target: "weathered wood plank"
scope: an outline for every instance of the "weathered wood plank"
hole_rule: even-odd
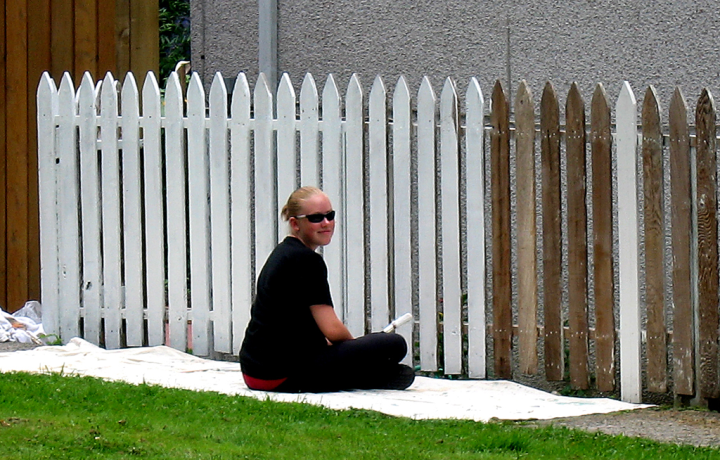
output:
[[[639,226],[637,204],[638,183],[637,150],[638,143],[637,130],[637,103],[629,83],[625,80],[616,104],[618,197],[618,244],[619,264],[620,346],[620,355],[621,399],[627,402],[640,402],[642,385],[641,376],[641,314],[639,292],[638,256]]]
[[[149,43],[159,43],[159,0],[130,0],[130,70],[137,75],[145,74],[149,71],[153,71],[157,75],[159,70],[159,46],[148,46]]]
[[[466,196],[467,228],[473,232],[467,240],[467,252],[468,256],[467,267],[468,331],[468,374],[470,378],[486,378],[486,322],[485,305],[486,269],[485,230],[485,182],[484,105],[483,94],[477,79],[473,77],[470,81],[466,95],[466,159],[467,189]]]
[[[0,146],[0,164],[5,165],[7,157],[6,130],[6,124],[7,118],[5,109],[7,100],[6,75],[6,67],[4,64],[0,66],[0,108]],[[7,305],[7,255],[6,251],[7,247],[6,243],[7,239],[7,228],[4,222],[0,227],[0,281],[0,304]],[[6,209],[6,202],[7,168],[4,167],[0,169],[0,209]],[[0,56],[6,56],[6,38],[4,33],[0,35]],[[0,18],[3,24],[5,23],[5,10],[6,0],[0,0]]]
[[[615,327],[614,310],[615,302],[613,268],[613,208],[612,144],[611,115],[608,98],[602,84],[598,84],[593,95],[591,106],[592,181],[593,185],[592,199],[593,219],[594,298],[595,308],[595,345],[596,367],[596,384],[599,391],[613,391],[615,387]]]
[[[709,90],[704,89],[697,102],[696,115],[696,152],[697,194],[696,198],[698,245],[698,335],[699,351],[698,387],[701,398],[718,398],[720,394],[720,386],[718,380],[718,261],[717,232],[717,194],[716,171],[717,166],[716,147],[716,115],[713,97]]]
[[[672,263],[673,335],[673,387],[676,394],[690,396],[694,395],[694,317],[694,297],[692,291],[693,242],[692,233],[692,197],[690,139],[687,118],[687,105],[679,86],[674,92],[670,105],[669,118],[669,130],[671,205]]]
[[[117,77],[122,77],[117,68],[116,33],[115,35],[116,19],[116,0],[97,0],[97,25],[98,29],[97,54],[97,71],[98,75],[102,75],[108,72],[114,73]]]
[[[540,119],[541,133],[542,193],[543,227],[543,263],[544,317],[545,332],[544,343],[545,373],[548,380],[558,381],[563,379],[564,361],[562,310],[562,260],[560,146],[559,110],[558,99],[552,84],[548,81],[544,88],[541,101],[541,115]]]
[[[436,226],[435,214],[436,204],[436,143],[435,128],[437,114],[436,97],[428,78],[424,76],[418,94],[418,157],[417,162],[418,182],[417,192],[418,200],[417,210],[418,214],[418,274],[420,357],[421,370],[434,371],[438,370],[437,355],[437,315]]]
[[[445,374],[460,374],[462,370],[462,319],[461,312],[462,304],[460,246],[460,167],[459,159],[460,149],[458,132],[459,128],[457,95],[454,82],[448,77],[445,81],[440,102],[440,134],[441,146],[440,157],[442,225],[442,254],[443,320],[444,370]]]
[[[589,387],[588,352],[588,308],[587,285],[587,218],[586,195],[586,141],[585,106],[576,83],[572,84],[566,104],[567,205],[568,239],[568,302],[570,381],[572,388],[585,389]]]
[[[29,202],[28,177],[28,86],[27,76],[28,64],[27,48],[28,10],[29,6],[27,0],[18,0],[7,3],[5,7],[6,21],[5,35],[14,39],[6,41],[5,92],[6,131],[5,136],[5,167],[7,171],[5,178],[5,215],[4,224],[6,228],[6,289],[7,303],[3,306],[14,312],[26,302],[28,293],[28,232],[27,223]]]
[[[131,0],[115,0],[115,25],[116,59],[116,72],[118,76],[124,76],[127,72],[131,71],[130,62],[130,25],[131,17],[130,6]],[[53,2],[53,6],[57,3],[62,2]]]
[[[491,143],[492,199],[492,243],[493,265],[493,306],[494,328],[493,334],[494,350],[495,376],[499,378],[508,379],[512,377],[512,316],[511,293],[511,239],[510,216],[510,161],[509,102],[499,81],[495,82],[492,98],[492,109],[490,120],[492,128],[490,136]]]
[[[73,47],[68,45],[69,37],[74,37],[74,25],[73,2],[61,1],[52,1],[51,6],[51,24],[50,28],[52,32],[51,39],[51,57],[52,61],[51,70],[52,76],[55,81],[59,81],[63,76],[63,72],[75,72]],[[70,75],[78,80],[81,78],[82,73]]]
[[[74,33],[73,37],[74,41],[74,73],[77,77],[87,71],[93,76],[97,76],[97,61],[98,57],[97,42],[98,44],[97,0],[74,0]]]
[[[663,176],[662,138],[660,108],[654,87],[650,86],[646,92],[642,110],[642,149],[644,196],[644,226],[646,307],[647,317],[647,387],[649,391],[663,393],[667,391],[667,359],[664,296],[664,257]]]
[[[520,372],[533,375],[537,372],[538,361],[537,344],[537,272],[535,200],[535,129],[534,104],[532,94],[524,79],[519,86],[515,100],[516,142],[517,250],[517,271],[518,285],[517,289],[519,337],[519,360]]]

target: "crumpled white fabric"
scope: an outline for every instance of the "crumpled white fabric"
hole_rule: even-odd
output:
[[[13,342],[42,344],[40,337],[44,336],[44,332],[41,320],[42,314],[41,305],[36,301],[29,301],[19,310],[13,314],[11,314],[0,309],[0,342]]]
[[[317,394],[284,394],[249,390],[243,381],[239,364],[235,362],[214,361],[194,356],[163,346],[114,350],[106,350],[74,337],[67,345],[38,347],[27,351],[0,353],[0,373],[17,371],[40,373],[53,372],[91,376],[136,384],[145,383],[201,391],[210,391],[277,401],[311,403],[334,409],[355,408],[373,410],[390,415],[422,419],[463,419],[486,421],[495,418],[504,420],[543,419],[636,409],[649,406],[628,403],[606,398],[575,398],[556,395],[508,381],[494,380],[449,380],[418,377],[410,388],[404,391],[384,390],[351,391]]]

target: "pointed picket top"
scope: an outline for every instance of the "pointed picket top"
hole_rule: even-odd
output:
[[[329,74],[327,78],[323,89],[322,98],[324,103],[327,98],[339,98],[340,94],[336,83],[333,74]]]
[[[227,100],[227,90],[224,79],[220,72],[216,72],[212,81],[210,91],[210,100],[215,104],[221,104],[226,106]],[[213,110],[213,106],[211,103],[211,111]]]
[[[387,95],[387,91],[383,80],[381,76],[377,75],[374,80],[371,89],[369,97],[370,101],[370,105],[373,105],[375,103],[384,102]]]
[[[315,81],[313,77],[310,73],[306,73],[303,82],[301,86],[300,99],[302,108],[314,107],[317,113],[317,108],[318,94],[317,87]]]
[[[171,114],[176,117],[178,116],[182,117],[183,111],[183,96],[179,78],[177,73],[173,71],[167,79],[164,99],[165,103],[166,113]]]
[[[266,76],[264,73],[260,73],[254,89],[254,99],[256,111],[256,117],[263,117],[267,119],[272,119],[273,114],[272,107],[272,103],[273,97],[268,84]]]
[[[715,114],[715,108],[714,99],[711,92],[706,88],[704,88],[701,93],[697,101],[696,114],[696,124],[699,136],[701,129],[708,130],[712,128],[714,132]]]
[[[637,107],[637,101],[633,91],[628,81],[624,81],[621,88],[616,105],[617,109],[621,108]]]
[[[108,105],[112,106],[113,116],[117,118],[117,83],[111,72],[107,72],[101,87],[101,103],[100,107],[103,113],[109,110]]]
[[[594,126],[602,126],[604,130],[610,130],[610,106],[608,96],[602,83],[598,83],[595,88],[591,102],[591,124]],[[597,135],[601,133],[594,133]]]
[[[79,108],[80,113],[88,113],[95,104],[95,84],[89,72],[85,72],[82,77],[80,87],[77,94],[78,101],[81,105]]]
[[[250,115],[250,90],[248,81],[245,73],[241,72],[237,75],[233,89],[233,94],[231,104],[231,108],[232,118],[234,119],[239,116],[243,116],[243,119],[248,119]]]
[[[57,112],[57,99],[55,96],[58,91],[57,87],[49,72],[45,71],[41,76],[38,86],[37,95],[38,105],[41,105],[43,101],[47,100],[51,104],[50,108],[54,114]]]
[[[349,81],[346,94],[346,99],[347,101],[360,99],[358,100],[362,101],[363,96],[363,92],[361,83],[357,74],[353,73]]]
[[[443,89],[441,93],[441,100],[440,104],[441,108],[441,123],[454,122],[456,125],[458,121],[457,110],[458,110],[457,103],[457,94],[454,82],[450,77],[447,77],[444,83]]]
[[[491,119],[496,130],[498,123],[498,119],[502,119],[507,117],[509,112],[509,101],[508,101],[500,80],[497,80],[493,88],[491,103],[492,106]]]
[[[122,106],[122,112],[125,113],[130,110],[134,110],[138,114],[138,106],[137,102],[139,93],[136,80],[134,76],[131,72],[128,72],[123,83],[121,92]]]
[[[148,72],[145,79],[142,90],[143,108],[143,118],[151,118],[156,115],[160,116],[160,93],[158,84],[153,72]]]
[[[661,110],[659,101],[656,90],[653,85],[650,85],[646,91],[643,103],[642,114],[643,122],[643,126],[647,123],[650,118],[659,128],[660,120],[660,114]]]
[[[681,89],[678,85],[675,89],[671,98],[670,107],[669,105],[670,118],[673,118],[673,114],[677,114],[678,119],[680,119],[679,115],[682,114],[683,116],[682,120],[686,120],[687,114],[687,102]]]
[[[283,73],[278,86],[277,95],[277,99],[278,107],[286,107],[285,112],[292,111],[292,120],[294,121],[295,116],[294,109],[296,98],[296,94],[288,73]],[[278,117],[281,116],[280,110],[278,110]],[[290,111],[290,106],[294,107]],[[290,116],[286,112],[285,116]]]
[[[204,104],[205,96],[205,92],[200,78],[198,72],[193,72],[187,89],[188,111],[188,116],[192,113],[197,112],[197,107]]]
[[[481,87],[476,77],[472,77],[468,85],[466,92],[466,101],[467,111],[470,112],[471,107],[475,108],[476,107],[484,105],[484,98]]]
[[[519,85],[516,94],[515,108],[516,112],[523,110],[527,110],[528,103],[530,106],[530,111],[535,110],[532,106],[533,101],[531,89],[528,86],[525,80],[522,80]]]
[[[551,82],[547,81],[544,87],[543,92],[541,98],[541,112],[546,112],[547,115],[555,121],[559,121],[559,106],[557,94]],[[541,119],[542,122],[542,116]]]
[[[581,120],[584,126],[585,116],[584,109],[585,111],[584,101],[580,92],[577,82],[573,82],[569,91],[566,103],[566,115],[567,123],[570,124],[570,120],[575,114],[579,123]]]
[[[77,109],[74,103],[75,101],[75,87],[69,72],[64,72],[59,89],[59,106],[61,112],[66,112],[69,110],[76,114]]]

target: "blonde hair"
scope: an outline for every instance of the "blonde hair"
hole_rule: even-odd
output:
[[[295,217],[302,214],[302,203],[309,198],[318,194],[325,194],[319,188],[310,186],[305,186],[294,191],[289,197],[286,204],[282,207],[281,216],[283,220],[288,221],[290,217]]]

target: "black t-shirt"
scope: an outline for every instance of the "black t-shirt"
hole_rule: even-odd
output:
[[[327,344],[325,337],[316,324],[309,307],[322,304],[333,305],[327,278],[327,267],[322,257],[294,237],[288,237],[276,247],[267,260],[258,278],[256,296],[252,306],[251,316],[240,352],[240,362],[243,373],[255,378],[268,380],[289,377],[301,360]]]

